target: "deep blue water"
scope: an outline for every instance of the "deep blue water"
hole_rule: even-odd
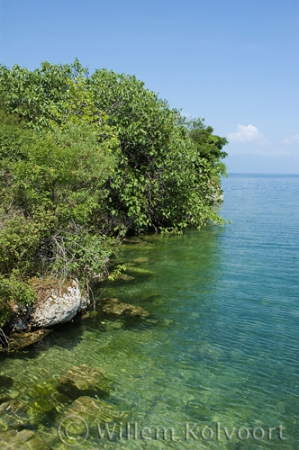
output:
[[[71,411],[62,399],[55,416],[37,414],[34,405],[41,401],[37,387],[54,387],[60,375],[73,366],[88,365],[102,370],[113,382],[113,390],[104,401],[128,413],[127,420],[138,425],[137,439],[108,439],[101,440],[94,432],[92,418],[82,414],[91,429],[89,437],[76,448],[215,449],[239,450],[264,449],[299,449],[299,176],[259,175],[233,175],[223,181],[225,198],[220,215],[233,222],[221,227],[207,227],[199,231],[189,229],[181,236],[143,236],[139,244],[130,243],[124,244],[118,259],[126,264],[131,280],[111,283],[105,293],[126,302],[141,306],[151,313],[148,319],[131,322],[122,319],[113,320],[97,313],[85,320],[51,333],[44,341],[20,353],[0,360],[0,375],[13,379],[13,384],[2,388],[1,393],[19,400],[29,407],[37,435],[51,448],[67,448],[56,435],[58,425]],[[164,441],[161,434],[155,438],[155,427],[173,427],[174,441],[169,431]],[[6,416],[0,416],[0,439],[12,429],[12,425],[5,427]],[[142,439],[141,427],[148,427],[145,434],[148,439]]]

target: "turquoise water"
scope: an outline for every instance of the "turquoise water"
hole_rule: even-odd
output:
[[[85,433],[70,428],[70,439],[63,433],[61,438],[70,444],[79,443],[76,448],[157,449],[225,449],[229,450],[274,449],[299,449],[299,289],[298,284],[299,262],[299,176],[232,175],[223,181],[225,196],[221,216],[234,222],[221,228],[208,227],[200,231],[189,230],[182,236],[144,236],[139,243],[124,243],[118,259],[126,263],[132,280],[110,283],[104,296],[113,296],[125,302],[141,306],[151,313],[145,320],[112,319],[96,311],[88,318],[57,329],[40,342],[17,354],[0,359],[0,402],[13,398],[23,405],[27,422],[9,422],[7,414],[0,417],[0,441],[9,443],[11,430],[30,429],[43,443],[44,448],[62,449],[70,447],[57,436],[58,424],[72,413],[71,403],[75,399],[57,395],[57,384],[60,376],[74,366],[86,365],[100,370],[111,382],[111,390],[102,398],[120,413],[124,412],[122,441],[116,433],[111,441],[105,434],[101,440],[93,418],[82,414],[90,431],[85,441]],[[171,428],[163,440],[163,433],[154,431],[160,427]],[[89,397],[97,399],[96,394],[89,392]],[[129,422],[131,427],[129,436],[126,428]]]

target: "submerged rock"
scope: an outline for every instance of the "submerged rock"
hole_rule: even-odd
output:
[[[95,310],[84,310],[80,316],[81,319],[84,320],[91,318],[95,318],[98,314],[99,313]]]
[[[19,428],[25,428],[26,426],[30,426],[30,421],[27,412],[28,408],[25,404],[20,401],[16,399],[13,399],[8,401],[1,404],[0,407],[0,431],[5,431],[10,428],[18,429]]]
[[[120,424],[126,420],[128,416],[127,412],[119,411],[116,406],[114,406],[98,398],[91,398],[87,396],[82,396],[75,400],[72,404],[63,414],[59,419],[59,424],[63,424],[63,428],[67,428],[69,432],[69,437],[74,437],[76,442],[84,442],[86,438],[86,433],[88,429],[89,441],[92,448],[101,448],[101,445],[98,447],[99,441],[99,431],[101,431],[105,434],[106,425],[110,424],[111,432],[111,440],[117,436],[119,436]],[[74,439],[69,439],[69,445],[73,443]],[[96,446],[91,445],[93,441]]]
[[[16,430],[11,430],[7,432],[3,433],[0,432],[0,446],[1,450],[48,450],[49,448],[42,439],[39,438],[34,431],[24,429],[18,433]]]
[[[120,273],[115,279],[115,281],[121,280],[124,281],[130,281],[134,280],[134,277],[128,275],[124,273]]]
[[[9,351],[17,351],[21,349],[25,348],[40,341],[41,340],[53,330],[47,329],[41,329],[31,332],[19,333],[15,333],[10,336],[10,340]]]
[[[145,318],[149,316],[149,312],[142,308],[142,307],[120,302],[117,298],[111,298],[109,299],[102,299],[100,304],[101,308],[104,313],[119,316],[123,316],[138,317]]]
[[[88,396],[81,396],[73,402],[69,409],[66,410],[63,415],[67,417],[72,415],[77,416],[79,415],[82,418],[89,424],[103,422],[107,423],[115,421],[119,421],[127,417],[127,413],[119,410],[114,406],[101,399],[96,398],[92,398]]]
[[[131,272],[138,274],[143,275],[151,276],[155,274],[152,271],[138,267],[134,266],[128,265],[128,271]]]
[[[57,389],[62,393],[72,398],[78,398],[79,396],[90,395],[98,395],[102,396],[108,394],[110,389],[111,381],[104,376],[100,370],[92,368],[84,364],[85,365],[79,366],[75,366],[69,370],[59,378],[58,383]]]
[[[30,401],[28,405],[28,409],[27,413],[31,423],[38,425],[42,423],[52,422],[55,417],[59,414],[64,404],[68,404],[71,400],[66,396],[57,391],[55,384],[52,379],[51,382],[45,382],[40,384],[36,384],[30,387],[27,391],[27,393],[30,397]]]
[[[139,264],[141,263],[145,263],[149,262],[149,258],[145,257],[140,257],[133,259],[132,262],[135,263]]]

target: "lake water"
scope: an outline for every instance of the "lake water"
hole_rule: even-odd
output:
[[[263,449],[299,449],[299,176],[232,175],[223,181],[225,199],[220,216],[233,221],[223,227],[208,227],[200,231],[189,230],[181,236],[144,236],[139,243],[125,243],[119,255],[119,260],[127,264],[127,274],[135,279],[110,283],[104,294],[144,308],[151,313],[147,319],[139,320],[112,319],[96,311],[88,318],[56,329],[40,342],[23,351],[0,358],[0,401],[5,408],[0,409],[0,449],[13,448],[14,430],[28,434],[28,441],[24,448],[59,449],[73,448],[69,445],[78,444],[75,448],[148,449],[213,449],[240,450]],[[117,430],[109,439],[104,422],[82,409],[80,414],[71,404],[77,396],[58,393],[57,388],[61,376],[74,366],[85,365],[100,370],[110,380],[111,388],[100,400],[96,391],[86,393],[95,403],[102,400],[120,414],[121,419],[109,420],[108,431]]]

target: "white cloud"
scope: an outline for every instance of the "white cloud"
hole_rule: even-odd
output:
[[[291,137],[292,138],[287,138],[282,141],[284,144],[288,144],[299,143],[299,134],[297,134]]]
[[[246,126],[238,124],[238,131],[236,132],[228,133],[228,140],[232,142],[244,143],[256,141],[259,144],[264,144],[268,142],[263,138],[263,136],[258,130],[256,127],[250,124]]]

